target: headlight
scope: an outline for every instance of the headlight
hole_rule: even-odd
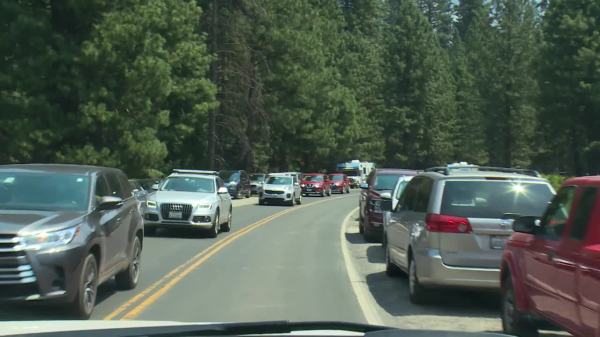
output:
[[[299,186],[304,187],[305,187],[305,184],[302,184]]]
[[[49,232],[43,232],[34,234],[27,236],[22,237],[22,242],[26,250],[40,250],[55,247],[61,246],[65,245],[69,243],[79,234],[80,230],[80,226],[76,226],[66,229],[57,231]]]
[[[156,201],[148,200],[146,202],[147,207],[150,208],[156,208],[157,206],[157,205]]]

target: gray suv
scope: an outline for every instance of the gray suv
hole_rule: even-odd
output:
[[[117,286],[122,289],[133,289],[139,282],[143,235],[143,222],[131,186],[124,173],[117,169],[89,166],[40,164],[36,165],[12,165],[0,166],[0,300],[5,301],[33,302],[50,300],[67,304],[76,316],[86,319],[90,316],[95,305],[98,286],[115,276]]]
[[[413,178],[406,187],[384,230],[383,242],[388,276],[404,271],[409,274],[409,293],[412,303],[421,303],[426,300],[428,287],[499,288],[499,273],[501,257],[506,240],[512,233],[512,221],[517,215],[541,216],[554,194],[552,186],[534,171],[514,169],[482,167],[462,163],[430,169]]]

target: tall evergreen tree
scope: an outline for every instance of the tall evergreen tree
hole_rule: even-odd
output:
[[[417,3],[425,16],[435,31],[442,47],[446,48],[450,46],[452,42],[453,32],[454,27],[453,20],[453,6],[451,0],[417,0]]]
[[[545,15],[543,27],[545,42],[542,50],[540,80],[541,90],[542,122],[545,127],[545,139],[553,153],[552,169],[566,170],[577,175],[600,172],[600,164],[597,160],[600,154],[600,83],[600,5],[595,0],[552,0]]]

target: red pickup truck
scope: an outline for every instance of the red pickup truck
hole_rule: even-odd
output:
[[[345,193],[350,193],[350,183],[349,179],[347,175],[343,173],[333,173],[329,175],[329,177],[331,181],[331,190],[338,193],[342,194]]]
[[[514,233],[508,241],[503,256],[501,268],[502,305],[503,332],[520,336],[537,336],[539,326],[548,322],[578,336],[600,336],[600,176],[574,178],[566,181],[548,207],[541,219],[529,216],[516,218],[513,223]]]
[[[317,194],[321,196],[331,196],[331,182],[326,174],[318,173],[309,173],[303,175],[301,183],[302,195],[304,196],[312,194]]]

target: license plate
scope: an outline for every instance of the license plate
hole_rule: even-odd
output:
[[[181,212],[169,212],[169,218],[176,219],[182,219],[183,217],[183,213]]]
[[[312,192],[314,190],[311,188],[306,188],[307,193],[308,192]]]
[[[496,236],[492,236],[490,239],[490,247],[491,249],[502,250],[506,247],[505,246],[507,238],[505,237]]]

